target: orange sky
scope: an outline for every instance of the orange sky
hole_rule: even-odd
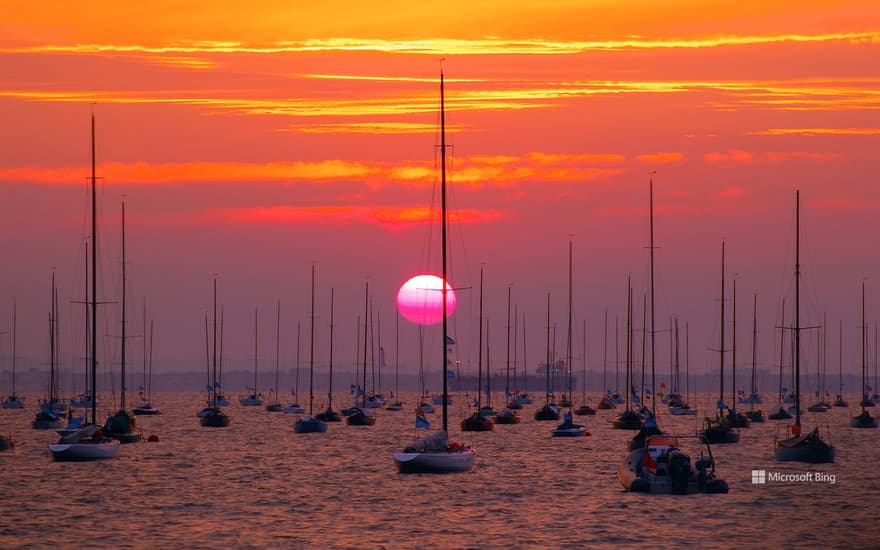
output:
[[[762,361],[771,362],[782,297],[791,291],[794,189],[801,188],[805,273],[812,315],[844,320],[856,340],[859,282],[866,277],[875,318],[880,302],[870,294],[880,266],[871,251],[880,207],[876,170],[880,146],[880,6],[875,2],[658,2],[566,1],[524,5],[508,2],[214,2],[209,9],[180,2],[52,4],[10,1],[0,7],[0,224],[6,268],[0,277],[0,320],[18,300],[23,355],[45,356],[44,322],[50,273],[55,268],[68,301],[78,299],[86,230],[89,114],[94,108],[98,129],[104,294],[118,293],[119,196],[127,196],[132,286],[164,328],[163,356],[197,360],[201,354],[200,315],[209,305],[209,280],[218,272],[228,308],[242,312],[283,299],[289,324],[306,319],[309,266],[317,261],[321,293],[337,287],[338,318],[350,319],[337,341],[354,354],[354,322],[364,281],[369,277],[385,325],[392,326],[393,295],[407,275],[437,264],[436,237],[426,237],[436,191],[439,59],[445,58],[452,187],[455,286],[471,286],[481,263],[486,267],[491,318],[503,327],[507,285],[534,321],[532,363],[543,357],[541,317],[545,292],[552,292],[557,322],[565,320],[567,240],[575,240],[576,317],[589,322],[591,366],[601,357],[601,309],[624,315],[626,274],[646,288],[647,174],[656,170],[658,324],[676,313],[696,327],[692,346],[698,371],[714,365],[720,241],[727,240],[729,276],[737,272],[743,293],[759,292]],[[473,297],[465,296],[456,320],[464,361],[473,359]],[[229,345],[232,356],[247,357],[250,338],[243,325]],[[77,309],[70,305],[70,353],[75,353]],[[401,356],[413,359],[417,351],[405,344]]]

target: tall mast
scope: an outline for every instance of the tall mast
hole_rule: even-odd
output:
[[[482,395],[482,369],[483,347],[483,270],[481,267],[480,274],[480,288],[479,311],[479,316],[478,320],[479,326],[478,353],[478,377],[477,406],[478,412],[481,407]]]
[[[723,405],[724,381],[724,328],[725,324],[724,305],[725,301],[724,294],[725,287],[724,283],[725,277],[724,263],[725,251],[725,244],[722,240],[721,276],[721,299],[720,310],[721,314],[720,329],[720,346],[719,350],[720,358],[720,389],[717,415],[721,416],[723,411],[720,407]]]
[[[152,366],[153,344],[153,321],[151,318],[150,323],[150,330],[149,359],[149,375],[147,387],[147,402],[150,403],[151,401],[151,388]]]
[[[97,360],[97,266],[96,256],[98,248],[97,233],[96,187],[95,119],[94,113],[91,114],[91,205],[92,245],[92,281],[91,304],[92,308],[91,331],[91,392],[92,404],[91,408],[92,418],[92,423],[97,424],[96,408],[97,396],[96,380]]]
[[[313,263],[311,273],[311,293],[310,336],[310,372],[309,395],[309,415],[313,415],[313,381],[314,359],[314,342],[315,306],[315,266]]]
[[[121,392],[120,409],[124,411],[126,408],[126,397],[125,393],[126,387],[126,324],[126,265],[125,242],[125,204],[123,200],[122,205],[122,300],[122,322],[121,351]]]
[[[298,321],[297,326],[297,337],[296,360],[295,388],[294,392],[296,395],[295,404],[299,404],[299,397],[298,393],[299,385],[300,363],[301,339],[301,321]],[[359,327],[359,319],[358,321],[358,329]]]
[[[212,365],[213,372],[212,379],[212,407],[216,408],[217,388],[217,280],[215,276],[213,283],[213,342]]]
[[[582,364],[583,370],[582,393],[582,404],[586,406],[586,389],[587,369],[586,346],[586,320],[583,320],[582,348]]]
[[[220,311],[220,319],[219,328],[220,332],[219,343],[219,357],[217,362],[215,386],[220,391],[222,397],[222,381],[223,350],[225,319],[225,308],[221,304]],[[215,325],[216,323],[216,315],[215,317]]]
[[[518,352],[517,348],[518,342],[518,306],[514,306],[514,314],[513,337],[513,364],[514,386],[515,390],[519,388],[517,378],[517,358]]]
[[[842,372],[842,318],[839,322],[839,396],[842,400],[843,393]]]
[[[400,402],[399,391],[399,319],[400,315],[397,312],[395,315],[395,393],[396,401]],[[332,293],[331,295],[331,302],[332,300]]]
[[[276,316],[276,374],[274,387],[275,393],[275,398],[276,402],[280,402],[279,395],[279,381],[280,359],[280,298],[277,303]]]
[[[689,324],[687,321],[685,325],[686,327],[686,348],[685,352],[686,372],[686,384],[687,398],[689,401]]]
[[[608,317],[607,306],[604,312],[604,335],[603,368],[603,386],[602,390],[603,398],[606,394],[607,388],[607,354],[608,334],[608,330],[607,323]]]
[[[367,356],[367,324],[370,316],[369,309],[369,283],[367,280],[365,287],[365,298],[364,321],[363,346],[363,371],[362,404],[364,411],[366,410],[366,378]]]
[[[734,411],[736,408],[736,353],[735,355],[736,349],[736,279],[734,276],[733,283],[732,310],[732,361],[731,365],[732,373],[732,399],[731,403]]]
[[[328,410],[332,410],[333,382],[333,358],[334,336],[334,288],[331,287],[331,296],[330,329],[330,341],[329,362],[330,376],[329,381],[328,404]]]
[[[52,281],[50,298],[51,302],[49,323],[50,339],[50,365],[49,394],[49,401],[52,407],[56,398],[56,378],[55,374],[56,344],[55,334],[56,316],[56,299],[55,274],[53,270],[51,282]]]
[[[510,399],[510,333],[511,293],[511,287],[508,285],[507,315],[507,322],[506,327],[507,333],[506,356],[506,375],[505,398]]]
[[[626,409],[630,410],[631,380],[632,342],[632,290],[630,277],[628,277],[627,286],[627,314],[626,357],[626,386],[625,390],[626,398]]]
[[[257,397],[257,387],[258,353],[258,307],[255,307],[254,321],[255,323],[254,334],[255,332],[254,349],[254,396]]]
[[[573,274],[573,244],[570,239],[569,246],[569,292],[568,315],[568,339],[567,350],[568,352],[566,365],[568,377],[568,394],[569,403],[573,404],[572,387],[572,339],[573,335],[572,330],[573,317],[572,312],[573,290],[572,282]]]
[[[865,410],[865,405],[869,396],[866,390],[866,334],[865,311],[865,284],[863,280],[862,285],[862,324],[861,337],[862,375],[862,390],[861,388],[862,398],[861,403],[863,413]]]
[[[650,190],[650,216],[650,281],[651,323],[651,362],[652,384],[652,416],[656,417],[656,391],[655,368],[655,297],[654,274],[654,235],[653,212],[653,179],[651,177],[649,185]]]
[[[489,339],[489,320],[487,317],[486,322],[486,354],[487,376],[487,384],[486,388],[487,400],[487,406],[491,407],[491,375],[489,354],[490,350]]]
[[[147,369],[147,337],[146,314],[146,300],[144,296],[142,314],[143,338],[143,370],[144,386],[142,389],[144,393],[144,397],[147,397],[146,403],[149,403],[148,394]]]
[[[783,298],[782,307],[782,317],[780,329],[780,351],[779,374],[779,382],[778,389],[779,393],[778,397],[780,405],[783,403],[784,396],[783,395],[783,375],[784,355],[785,347],[784,343],[785,327],[785,298]]]
[[[751,388],[750,402],[752,403],[752,409],[754,404],[754,399],[757,393],[756,372],[756,351],[757,329],[757,293],[755,293],[753,300],[753,334],[752,357],[752,365]]]
[[[647,315],[647,296],[643,294],[643,328],[642,332],[643,336],[642,341],[642,361],[640,399],[643,406],[645,402],[645,389],[646,361],[646,357]],[[675,391],[680,392],[677,388]]]
[[[447,152],[446,148],[445,123],[444,76],[441,67],[440,78],[441,126],[441,220],[442,264],[442,283],[441,287],[442,303],[442,332],[443,406],[443,430],[447,432],[448,424],[447,399],[448,391],[448,350],[447,346],[448,336],[447,309],[447,222],[446,173],[446,160]]]
[[[13,309],[12,341],[12,392],[15,396],[15,388],[16,354],[16,326],[17,308],[17,304],[14,300]]]
[[[551,327],[550,322],[550,295],[548,292],[547,297],[547,346],[545,366],[546,372],[545,397],[545,403],[549,405],[550,391],[551,393],[550,380],[550,363],[551,359],[550,334]]]
[[[527,369],[528,365],[527,358],[527,351],[526,328],[526,318],[524,313],[522,317],[523,321],[522,323],[523,327],[523,371],[524,375],[523,390],[527,395],[528,392],[527,388],[528,382],[528,374]]]
[[[795,325],[794,330],[795,334],[794,351],[795,373],[795,406],[796,412],[795,421],[795,425],[800,427],[800,358],[800,334],[799,311],[799,283],[800,275],[799,252],[799,189],[796,193],[796,235],[795,290]]]

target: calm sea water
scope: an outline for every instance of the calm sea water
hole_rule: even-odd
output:
[[[374,427],[349,427],[343,423],[331,424],[326,434],[295,434],[292,428],[295,416],[235,405],[227,408],[233,423],[226,429],[201,428],[195,414],[204,404],[203,394],[168,393],[153,400],[166,414],[137,419],[146,435],[157,434],[161,442],[125,445],[115,460],[86,463],[52,463],[47,448],[56,434],[30,428],[38,395],[28,395],[25,411],[0,410],[0,431],[12,434],[18,448],[0,455],[0,544],[4,547],[32,546],[141,548],[154,547],[397,548],[667,546],[686,544],[707,547],[877,547],[876,504],[880,489],[880,471],[876,466],[880,430],[858,430],[847,427],[854,408],[807,416],[807,426],[818,420],[839,451],[835,464],[776,463],[771,449],[779,421],[744,429],[740,444],[713,447],[719,475],[731,485],[728,495],[652,496],[624,493],[615,473],[632,432],[610,428],[611,410],[583,418],[593,435],[585,438],[550,438],[553,423],[533,420],[534,405],[525,407],[521,425],[497,426],[495,432],[460,434],[453,428],[453,437],[477,448],[476,470],[461,474],[397,474],[390,454],[414,439],[414,396],[406,395],[407,409],[399,412],[380,410]],[[752,484],[752,469],[798,474],[814,472],[835,476],[835,482]],[[671,417],[662,407],[661,426],[678,434],[694,434],[695,417]],[[463,396],[449,409],[452,426],[466,416]],[[699,453],[697,441],[682,440],[684,449]],[[428,417],[435,428],[441,424],[439,409]],[[348,395],[335,408],[350,404]]]

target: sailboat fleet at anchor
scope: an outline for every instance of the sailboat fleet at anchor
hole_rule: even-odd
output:
[[[717,477],[711,444],[739,442],[739,429],[764,420],[763,413],[753,407],[761,402],[756,381],[757,294],[753,306],[752,376],[748,395],[738,399],[739,405],[751,405],[746,414],[724,404],[724,246],[722,242],[720,384],[717,417],[708,419],[698,437],[670,435],[659,428],[656,407],[653,235],[653,179],[651,183],[651,249],[650,330],[644,314],[645,331],[651,333],[651,407],[634,408],[643,401],[637,398],[633,370],[633,290],[627,281],[627,371],[623,413],[614,420],[614,427],[639,431],[628,445],[628,453],[618,467],[618,479],[626,491],[664,494],[727,493],[727,483]],[[447,280],[447,156],[444,75],[440,71],[441,199],[442,392],[433,401],[442,408],[442,427],[392,453],[393,463],[401,473],[465,472],[474,469],[477,455],[475,448],[451,440],[449,432],[450,381],[448,293],[452,291]],[[59,461],[84,461],[117,457],[120,444],[140,441],[143,435],[135,421],[135,415],[151,416],[162,412],[152,404],[153,321],[149,325],[149,346],[144,312],[143,381],[140,405],[128,411],[126,399],[126,338],[125,203],[122,207],[122,294],[121,377],[119,410],[101,426],[97,421],[96,399],[92,398],[86,424],[63,430],[59,442],[48,446],[51,457]],[[800,353],[799,240],[799,198],[797,194],[796,224],[794,327],[781,327],[793,333],[793,422],[789,433],[774,440],[774,456],[778,461],[833,462],[836,450],[820,436],[818,426],[804,433],[801,424]],[[461,431],[492,431],[495,424],[518,424],[523,419],[516,411],[533,401],[527,392],[516,388],[518,312],[513,313],[514,387],[510,385],[511,294],[508,288],[506,406],[496,413],[490,406],[491,391],[482,402],[483,330],[489,323],[483,317],[483,273],[481,269],[480,290],[478,385],[473,414],[461,422]],[[330,389],[325,410],[315,415],[315,269],[312,265],[308,407],[280,404],[279,392],[280,302],[277,311],[275,384],[267,411],[301,414],[293,426],[294,433],[325,433],[329,423],[343,419],[333,408],[334,289],[330,293]],[[550,385],[551,352],[550,294],[547,298],[547,343],[545,404],[535,414],[536,421],[564,419],[551,433],[554,438],[590,435],[586,425],[574,423],[573,415],[594,415],[597,410],[587,405],[585,380],[580,409],[575,410],[571,373],[573,365],[573,245],[569,241],[567,356],[564,364],[569,378],[561,403],[557,406]],[[197,414],[203,427],[229,427],[231,418],[220,407],[227,406],[218,377],[218,342],[222,373],[222,319],[217,319],[217,277],[213,281],[213,353],[208,353],[209,405]],[[96,396],[97,362],[97,238],[95,186],[95,120],[92,114],[92,221],[91,290],[88,294],[91,345],[87,346],[91,385],[85,395]],[[345,411],[348,425],[373,426],[377,418],[367,410],[384,404],[384,395],[366,391],[366,381],[368,332],[373,316],[367,282],[363,328],[363,387],[359,383],[355,406]],[[57,329],[57,296],[53,274],[52,311],[50,316],[51,370],[49,392],[33,427],[62,428],[61,417],[53,403],[58,400],[54,387]],[[695,415],[697,411],[688,405],[689,390],[682,396],[679,363],[678,322],[676,318],[671,343],[673,382],[668,404],[671,415]],[[866,386],[866,337],[863,282],[862,287],[862,412],[850,420],[853,428],[874,428],[879,424],[865,409],[871,399]],[[257,389],[258,341],[257,311],[254,313],[254,392],[239,401],[241,406],[256,406],[264,403]],[[3,409],[23,408],[23,399],[15,393],[15,311],[13,307],[13,391],[3,402]],[[681,441],[690,437],[704,442],[707,453],[694,460],[682,450]],[[427,402],[416,407],[416,429],[431,429],[425,413],[434,411]],[[596,405],[599,410],[614,408],[618,401],[609,390]],[[394,401],[384,407],[389,411],[404,410],[396,379]],[[299,350],[299,325],[297,329],[297,384],[292,393],[298,400]],[[736,287],[734,281],[734,320],[733,369],[736,365],[735,348]],[[841,389],[833,406],[845,407],[841,373]],[[689,388],[688,343],[685,344],[686,382]],[[646,386],[643,336],[642,387]],[[384,351],[379,343],[380,371],[384,363]],[[206,315],[206,353],[210,342]],[[523,353],[525,357],[525,319],[523,315]],[[582,358],[586,378],[586,349]]]

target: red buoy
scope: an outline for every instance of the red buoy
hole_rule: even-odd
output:
[[[159,438],[157,435],[153,434],[148,437],[148,442],[159,442]]]

